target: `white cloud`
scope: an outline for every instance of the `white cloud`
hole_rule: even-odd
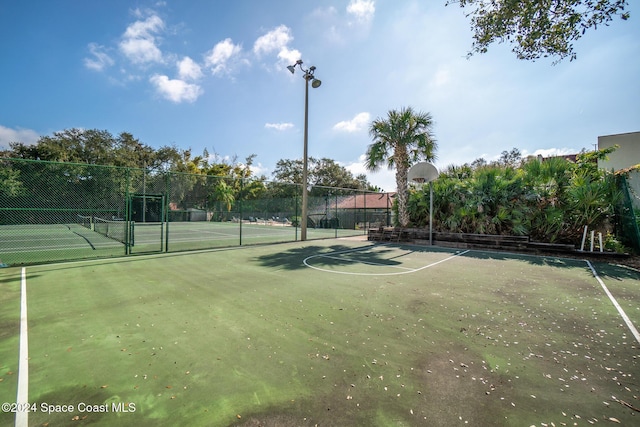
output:
[[[342,121],[334,125],[333,129],[339,131],[351,133],[356,132],[367,129],[370,121],[370,114],[367,112],[361,112],[356,115],[352,120]]]
[[[129,39],[121,42],[120,47],[121,51],[135,64],[142,64],[150,62],[162,62],[162,55],[160,50],[155,45],[155,41],[148,39]]]
[[[130,25],[126,30],[123,36],[126,39],[142,39],[153,38],[153,33],[156,33],[164,29],[164,23],[161,18],[154,14],[150,16],[144,21],[137,21]]]
[[[278,58],[284,63],[289,64],[287,65],[295,64],[297,60],[301,58],[301,52],[296,49],[288,49],[287,47],[283,47],[278,54]]]
[[[361,174],[365,174],[368,180],[372,185],[377,186],[387,192],[396,192],[395,170],[391,170],[384,167],[373,173],[365,168],[366,155],[359,155],[358,161],[343,166],[355,176]]]
[[[262,176],[268,176],[270,171],[269,168],[265,167],[260,163],[256,164],[253,164],[249,167],[251,171],[253,176],[257,177]]]
[[[15,142],[20,142],[29,145],[36,143],[40,137],[35,131],[28,129],[16,128],[18,129],[13,129],[0,125],[0,149],[4,148],[8,148],[10,143]]]
[[[188,83],[182,80],[170,79],[164,75],[159,75],[155,74],[148,80],[155,86],[158,93],[165,98],[175,103],[188,102],[194,102],[203,92],[199,85]]]
[[[289,45],[293,40],[290,29],[285,25],[281,25],[256,39],[253,48],[253,53],[259,57],[277,52],[277,57],[282,63],[286,63],[288,65],[294,64],[297,60],[301,58],[301,53],[299,50],[290,48]]]
[[[199,65],[189,57],[184,57],[182,60],[178,61],[177,65],[180,78],[184,80],[197,80],[201,78],[203,74]]]
[[[242,51],[242,47],[233,43],[232,39],[228,38],[216,44],[208,53],[205,58],[205,63],[207,67],[211,68],[213,74],[217,74],[221,73],[230,72],[234,64],[238,62],[238,58]]]
[[[365,162],[365,155],[360,155],[360,156],[357,162],[355,162],[348,164],[344,165],[344,167],[348,170],[355,176],[362,174],[366,174],[370,172],[365,168],[364,164]]]
[[[579,153],[580,150],[569,148],[550,148],[546,149],[538,149],[534,151],[531,155],[536,156],[549,157],[570,155]],[[526,149],[522,151],[522,156],[526,157],[530,155]]]
[[[101,71],[105,68],[113,65],[114,61],[105,51],[104,47],[95,43],[89,43],[88,47],[90,52],[93,56],[93,58],[85,58],[84,63],[87,68],[97,71]]]
[[[253,50],[256,55],[268,54],[275,51],[279,51],[284,48],[293,40],[293,36],[291,35],[291,31],[286,25],[281,25],[256,39]]]
[[[284,131],[292,128],[295,126],[291,123],[265,123],[265,128],[269,129],[273,129],[279,131]]]
[[[360,22],[369,22],[373,19],[375,12],[375,2],[372,0],[351,0],[347,8],[347,13],[353,16]]]
[[[151,62],[162,62],[162,53],[156,45],[156,40],[155,35],[164,29],[164,23],[161,18],[156,15],[152,15],[143,21],[137,21],[130,25],[126,30],[119,45],[120,49],[129,60],[136,64],[143,64]]]

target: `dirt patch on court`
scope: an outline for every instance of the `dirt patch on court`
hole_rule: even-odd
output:
[[[475,353],[459,346],[440,348],[437,352],[419,356],[414,368],[407,369],[396,384],[395,375],[380,382],[378,389],[373,385],[366,394],[370,401],[360,400],[358,406],[354,405],[356,390],[353,401],[340,392],[346,388],[339,384],[335,393],[293,403],[291,408],[275,408],[240,419],[232,426],[243,427],[269,427],[371,425],[411,425],[450,426],[454,420],[464,425],[497,425],[510,404],[505,398],[513,393],[513,386],[505,377],[495,372]],[[378,378],[372,378],[371,382],[378,382]]]
[[[233,426],[252,427],[294,427],[311,425],[315,424],[301,422],[299,418],[285,415],[268,415],[258,418],[252,418],[233,425]]]
[[[320,395],[314,399],[305,399],[293,402],[289,408],[277,407],[270,408],[261,412],[246,416],[240,416],[237,422],[230,424],[230,427],[315,427],[319,426],[326,427],[341,427],[347,425],[375,425],[375,422],[366,415],[363,406],[362,411],[353,409],[352,401],[345,399],[342,393],[337,392],[331,396]],[[373,409],[369,407],[367,411]]]
[[[480,357],[464,348],[456,347],[429,358],[422,363],[422,368],[418,374],[421,378],[420,382],[426,385],[422,391],[425,407],[430,408],[430,413],[423,416],[423,420],[432,426],[441,426],[450,425],[452,420],[459,420],[462,424],[475,425],[495,425],[496,421],[502,412],[504,403],[499,396],[510,395],[512,386],[487,366]]]
[[[13,336],[18,335],[20,328],[20,322],[16,320],[7,320],[5,321],[0,321],[0,340],[3,340]]]

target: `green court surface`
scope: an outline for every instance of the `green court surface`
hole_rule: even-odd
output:
[[[30,411],[17,417],[31,426],[119,425],[126,426],[513,426],[636,425],[640,419],[640,335],[640,272],[611,264],[593,264],[595,275],[586,261],[401,245],[382,245],[354,239],[334,239],[164,254],[0,269],[0,402],[28,402]],[[15,424],[15,405],[0,413],[0,426]],[[28,340],[28,363],[20,367],[20,341]],[[21,312],[21,287],[26,289],[27,314]],[[17,398],[19,381],[28,384],[28,392]],[[20,335],[21,317],[28,325],[28,337]]]
[[[10,265],[22,265],[71,260],[101,258],[155,252],[175,252],[247,245],[292,242],[300,239],[300,229],[277,222],[179,222],[151,223],[133,223],[129,239],[125,238],[126,221],[110,221],[111,232],[109,237],[97,231],[99,225],[90,228],[77,224],[0,225],[0,261]],[[363,235],[364,230],[308,228],[308,240]],[[130,242],[129,250],[125,246],[126,241]]]

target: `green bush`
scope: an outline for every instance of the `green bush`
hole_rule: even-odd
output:
[[[511,235],[529,235],[535,241],[579,244],[584,226],[605,233],[613,221],[615,207],[622,195],[616,184],[613,174],[597,168],[597,160],[613,150],[608,149],[578,154],[576,162],[559,157],[544,160],[534,157],[523,160],[515,160],[486,163],[480,159],[470,165],[452,166],[442,172],[437,180],[433,182],[434,198],[434,229],[438,231],[469,233]],[[425,185],[410,192],[408,207],[412,225],[420,227],[429,226],[429,186]],[[611,247],[617,247],[612,239]]]

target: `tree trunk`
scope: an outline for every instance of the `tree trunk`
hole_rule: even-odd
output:
[[[398,222],[401,227],[408,227],[410,219],[407,207],[408,195],[408,170],[405,162],[396,162],[396,173],[397,195],[396,195],[398,203]]]

